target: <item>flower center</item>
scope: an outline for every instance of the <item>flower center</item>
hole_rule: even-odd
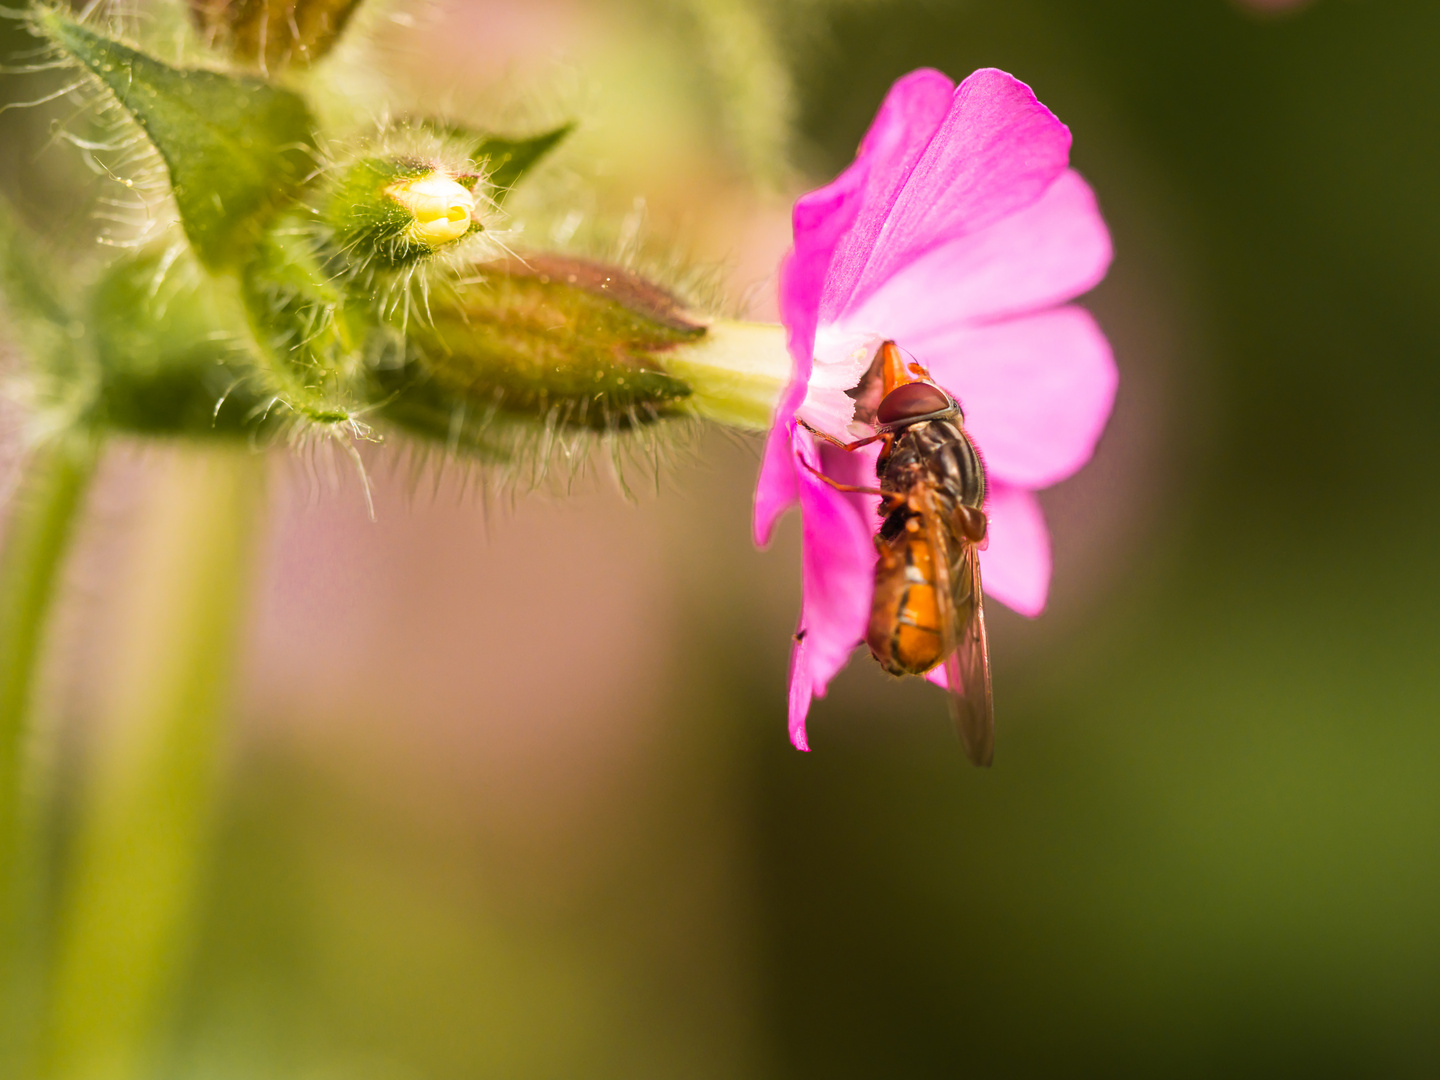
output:
[[[873,433],[870,427],[855,420],[856,400],[851,394],[860,384],[869,370],[884,339],[883,335],[866,330],[853,330],[832,325],[823,325],[817,331],[811,375],[805,400],[796,414],[812,427],[842,441],[865,437]]]
[[[407,230],[410,240],[435,247],[460,239],[469,231],[476,205],[475,195],[448,175],[438,171],[420,178],[395,184],[388,190],[391,196],[414,215],[415,221]]]

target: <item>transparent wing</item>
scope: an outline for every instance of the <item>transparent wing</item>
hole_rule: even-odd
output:
[[[958,639],[955,651],[947,659],[945,670],[951,691],[952,712],[968,757],[975,765],[988,767],[992,762],[994,749],[994,724],[991,680],[981,584],[978,551],[974,545],[966,543],[963,573],[969,575],[973,606],[969,619],[957,632]]]
[[[961,539],[943,524],[944,518],[934,491],[926,491],[925,523],[936,575],[936,590],[945,658],[944,665],[953,719],[969,760],[977,766],[989,766],[993,761],[994,737],[993,706],[977,547]],[[952,580],[950,555],[958,546],[963,549],[959,564],[960,581]],[[957,600],[956,585],[967,609],[963,616]]]

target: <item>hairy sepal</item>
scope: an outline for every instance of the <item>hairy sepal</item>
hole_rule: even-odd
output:
[[[347,291],[348,279],[335,271],[324,227],[316,224],[307,211],[297,209],[280,217],[262,239],[254,256],[240,274],[242,298],[257,347],[262,380],[278,405],[315,424],[342,424],[353,420],[364,409],[365,353],[379,321],[376,305],[362,302]]]
[[[211,71],[179,69],[92,30],[53,8],[41,7],[33,20],[39,32],[101,81],[147,134],[167,166],[174,196],[187,237],[202,263],[213,270],[242,263],[251,253],[266,221],[298,191],[315,167],[314,124],[305,102],[297,95],[255,78],[233,76]]]
[[[101,379],[92,420],[102,428],[149,435],[228,439],[257,433],[263,425],[265,397],[252,372],[253,358],[244,324],[245,317],[231,282],[207,275],[187,252],[152,250],[123,257],[109,268],[91,292],[87,316]]]
[[[667,371],[665,358],[675,349],[704,340],[706,328],[665,291],[619,268],[555,256],[533,256],[483,265],[465,282],[450,285],[431,296],[427,318],[409,323],[406,368],[389,376],[397,394],[390,413],[415,430],[415,416],[400,417],[411,392],[425,395],[435,416],[471,415],[529,419],[548,426],[610,431],[639,427],[682,412],[691,387]],[[449,439],[450,426],[420,433],[434,438]]]

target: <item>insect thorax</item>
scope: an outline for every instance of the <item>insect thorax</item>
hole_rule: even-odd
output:
[[[928,483],[945,503],[981,508],[986,492],[986,481],[983,465],[973,445],[960,427],[951,420],[931,420],[907,426],[897,434],[889,451],[876,465],[881,490],[908,495],[917,483]]]

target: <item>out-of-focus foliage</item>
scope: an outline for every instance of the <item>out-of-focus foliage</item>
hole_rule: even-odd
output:
[[[462,143],[469,158],[486,162],[486,180],[494,190],[496,202],[501,202],[529,169],[554,148],[574,129],[574,124],[565,124],[550,131],[526,138],[509,138],[471,131],[453,124],[435,125],[439,132]]]
[[[223,719],[243,623],[235,616],[247,599],[257,503],[265,497],[263,460],[242,446],[211,447],[168,462],[145,495],[139,572],[129,580],[125,632],[101,714],[90,779],[78,797],[63,889],[46,926],[52,953],[42,988],[49,1006],[40,1025],[40,1077],[141,1077],[151,1069],[175,992],[182,988],[204,886],[219,774],[228,740]]]
[[[265,402],[248,367],[248,342],[216,336],[216,327],[244,325],[233,294],[217,285],[186,255],[146,251],[132,258],[123,258],[107,269],[93,293],[85,325],[104,364],[98,366],[100,382],[94,398],[101,425],[133,433],[160,435],[210,430],[218,434],[241,435],[254,432]]]
[[[236,58],[272,70],[279,70],[290,64],[306,65],[323,58],[335,44],[359,5],[359,0],[188,0],[193,19],[210,41]]]

